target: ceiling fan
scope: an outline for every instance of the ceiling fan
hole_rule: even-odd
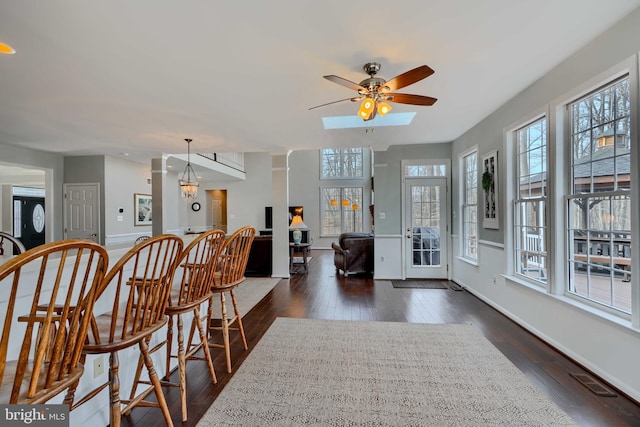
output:
[[[345,101],[357,102],[362,101],[357,115],[366,121],[373,119],[378,113],[382,117],[391,110],[391,106],[384,101],[405,104],[428,106],[433,105],[438,99],[420,95],[397,93],[395,91],[419,81],[433,74],[434,70],[426,65],[422,65],[397,76],[387,81],[379,77],[375,77],[382,66],[376,62],[370,62],[363,65],[363,71],[370,76],[358,84],[335,75],[322,76],[328,80],[358,92],[358,96],[344,99],[312,107],[309,110]]]

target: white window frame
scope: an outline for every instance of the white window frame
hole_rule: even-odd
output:
[[[567,208],[571,185],[569,173],[571,153],[569,131],[570,123],[567,109],[569,104],[625,75],[629,75],[631,96],[631,172],[632,192],[637,190],[640,183],[640,161],[638,157],[638,70],[637,55],[633,55],[551,102],[550,109],[554,113],[551,119],[550,160],[550,182],[557,194],[551,198],[558,202],[550,206],[549,211],[553,217],[548,217],[550,228],[550,234],[566,237],[550,241],[551,262],[555,264],[556,270],[551,280],[556,283],[554,293],[563,295],[585,310],[600,316],[611,319],[629,320],[633,328],[640,328],[639,292],[640,280],[637,274],[631,276],[632,298],[632,311],[630,315],[567,292],[565,284],[569,282],[569,253]],[[640,220],[639,197],[631,199],[631,242],[640,242]],[[639,251],[633,251],[631,255],[631,265],[637,265],[640,261]]]
[[[478,204],[479,160],[478,146],[474,146],[459,155],[460,185],[459,197],[460,215],[460,235],[459,256],[461,259],[471,263],[477,265],[478,261],[479,222]],[[466,159],[472,155],[476,157],[475,180],[475,187],[467,188],[467,182],[466,177],[468,173],[466,163]],[[475,223],[476,235],[474,240],[468,233],[467,222],[465,221],[467,210],[473,210],[475,206]],[[475,191],[475,205],[471,204],[467,204],[467,191]]]
[[[611,204],[618,204],[616,200],[626,199],[630,201],[633,192],[629,189],[618,189],[618,175],[613,181],[615,188],[603,192],[595,189],[595,176],[593,171],[597,164],[594,158],[600,150],[611,150],[613,155],[618,147],[611,147],[599,148],[593,147],[595,135],[602,130],[590,123],[586,129],[591,133],[589,154],[580,157],[587,157],[586,162],[578,163],[574,158],[573,152],[569,153],[571,180],[567,196],[567,217],[569,222],[567,230],[568,262],[569,279],[567,283],[567,292],[578,298],[586,299],[590,303],[603,306],[610,310],[618,310],[624,313],[630,314],[631,308],[627,311],[621,306],[616,304],[614,297],[616,290],[617,277],[628,274],[622,272],[622,268],[615,264],[609,265],[601,260],[607,258],[612,261],[618,254],[618,242],[613,239],[612,228],[606,229],[599,226],[591,227],[591,220],[587,219],[584,224],[574,224],[571,213],[575,208],[577,200],[584,200],[590,207],[584,212],[588,219],[595,210],[608,206],[607,211],[613,209]],[[628,81],[629,93],[631,98],[630,76],[623,76],[607,81],[600,87],[566,104],[570,130],[572,115],[572,106],[584,100],[589,100],[624,81]],[[594,273],[600,270],[608,272],[609,302],[602,301],[603,297],[591,296],[589,291],[590,283],[599,282],[603,284],[607,278]],[[575,181],[574,175],[576,167],[587,165],[591,171],[589,178],[589,190],[581,190],[573,188]],[[584,244],[580,244],[581,249],[573,248],[578,240],[575,233],[579,233],[586,239]],[[629,113],[624,118],[630,122],[633,107],[629,98]],[[574,275],[579,268],[585,271],[581,279],[577,279]],[[572,137],[569,133],[567,139],[570,149],[575,148]],[[608,242],[593,241],[592,236],[608,238]],[[610,163],[617,164],[618,157],[611,157],[604,160]],[[617,116],[613,124],[617,129],[617,124],[624,120]],[[605,203],[598,203],[591,207],[592,200],[599,200]],[[599,252],[602,248],[608,249],[608,253],[604,254]],[[578,290],[576,286],[586,286],[588,289]],[[578,258],[578,254],[585,257],[587,259]],[[630,153],[624,155],[631,157]],[[631,145],[631,140],[627,142]]]
[[[513,196],[513,209],[507,222],[510,232],[508,238],[511,244],[508,252],[514,254],[511,262],[513,267],[510,271],[521,278],[539,286],[546,287],[548,282],[549,266],[548,258],[549,238],[549,221],[548,208],[550,183],[549,178],[549,121],[546,114],[536,114],[533,118],[521,121],[521,124],[509,130],[509,135],[506,139],[508,146],[507,154],[513,162],[513,171],[508,171],[507,177],[513,181],[506,191]],[[543,172],[540,172],[538,178],[545,183],[546,194],[532,196],[520,193],[521,180],[526,178],[521,170],[520,156],[524,154],[519,143],[518,135],[521,131],[530,129],[539,122],[544,122],[545,129],[542,136],[544,140],[543,145],[538,149],[543,150]],[[535,214],[539,219],[534,227],[533,233],[527,232],[531,227],[525,217],[523,220],[523,211],[529,203],[538,203]]]

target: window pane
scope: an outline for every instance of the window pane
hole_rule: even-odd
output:
[[[340,150],[332,149],[323,149],[321,158],[322,164],[322,178],[335,178],[340,177],[342,167],[341,166]]]
[[[462,249],[462,256],[477,260],[477,181],[478,177],[477,162],[477,153],[473,153],[464,157],[463,162],[464,167],[463,174],[464,186],[462,189],[462,198],[463,200],[462,213],[463,220],[462,225],[463,230]]]
[[[321,149],[321,178],[325,179],[340,178],[354,178],[363,177],[364,172],[363,163],[363,148],[347,148],[343,149]]]
[[[361,148],[349,148],[343,150],[343,177],[363,177],[363,156]]]
[[[514,253],[514,272],[545,285],[547,281],[547,256],[546,247],[547,231],[546,220],[547,154],[546,119],[542,118],[516,131],[515,135],[517,167],[516,174],[516,200],[514,204],[514,231],[513,235]]]
[[[406,165],[404,173],[405,177],[442,177],[446,176],[446,164],[434,164],[432,165]]]
[[[338,235],[341,233],[354,231],[359,232],[363,231],[363,219],[364,217],[362,204],[364,191],[363,187],[325,187],[321,189],[321,204],[322,226],[321,235]]]

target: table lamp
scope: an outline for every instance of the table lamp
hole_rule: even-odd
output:
[[[302,239],[302,233],[301,229],[306,229],[308,228],[304,223],[300,215],[294,215],[289,227],[290,230],[293,230],[293,240],[295,244],[300,244]]]

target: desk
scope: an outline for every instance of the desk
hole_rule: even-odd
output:
[[[298,273],[293,271],[293,264],[294,253],[298,252],[302,253],[303,261],[302,265],[304,266],[304,273],[308,273],[308,261],[307,256],[310,251],[311,243],[298,243],[300,244],[293,243],[289,243],[290,273]]]

